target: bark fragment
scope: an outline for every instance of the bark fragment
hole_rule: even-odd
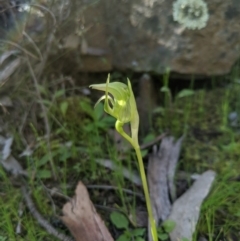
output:
[[[174,142],[174,138],[170,136],[171,137],[165,137],[163,138],[158,150],[156,145],[153,149],[153,154],[150,156],[148,166],[148,181],[150,194],[151,204],[152,202],[153,215],[157,225],[160,220],[165,221],[170,214],[172,205],[171,202],[175,200],[176,194],[174,180],[177,162],[178,160],[182,142],[183,140],[183,136],[176,142]],[[150,232],[149,233],[149,240],[152,240]],[[169,199],[171,195],[171,200]]]
[[[69,202],[64,205],[63,210],[63,215],[62,219],[65,224],[69,229],[74,237],[76,241],[114,241],[110,234],[103,221],[98,214],[89,197],[86,187],[80,182],[79,182],[75,191],[75,196]]]

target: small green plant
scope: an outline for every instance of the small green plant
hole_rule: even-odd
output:
[[[104,108],[105,112],[117,119],[115,126],[116,130],[132,145],[136,153],[138,161],[140,173],[142,181],[148,213],[149,218],[151,227],[151,231],[152,235],[154,241],[158,241],[155,221],[153,215],[146,177],[143,162],[139,145],[138,140],[139,118],[135,99],[129,79],[128,80],[128,85],[124,84],[120,82],[114,82],[110,83],[110,75],[108,75],[107,82],[106,84],[98,84],[89,86],[95,89],[105,91],[105,95],[100,98],[96,104],[97,104],[104,99]],[[130,121],[131,133],[130,137],[123,129],[124,124],[129,123]],[[111,97],[109,93],[112,95]]]
[[[165,220],[167,221],[163,222],[161,226],[157,229],[159,241],[160,240],[162,241],[169,240],[169,233],[174,229],[176,225],[174,221],[170,220]]]
[[[123,229],[124,231],[117,239],[116,241],[129,241],[133,240],[138,241],[144,241],[143,236],[144,235],[146,230],[143,228],[139,228],[131,230],[129,226],[129,222],[127,218],[122,214],[118,212],[112,212],[110,216],[111,221],[116,228],[119,229]]]

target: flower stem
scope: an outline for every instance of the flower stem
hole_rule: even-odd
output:
[[[123,122],[117,120],[115,124],[115,127],[118,132],[127,140],[128,140],[133,147],[135,151],[137,156],[140,173],[141,178],[144,192],[146,203],[148,213],[149,221],[150,219],[151,232],[153,240],[154,241],[158,241],[156,226],[155,220],[154,219],[153,214],[150,197],[149,194],[148,186],[145,172],[143,162],[141,153],[140,148],[138,143],[138,139],[137,136],[135,140],[134,140],[124,132],[123,127],[124,123],[121,123]]]
[[[158,239],[156,225],[153,215],[153,214],[150,197],[149,194],[148,186],[146,177],[144,167],[141,153],[139,145],[135,145],[133,144],[137,157],[139,166],[140,174],[142,182],[144,192],[146,203],[149,219],[150,220],[151,232],[153,240],[154,241],[158,241]]]

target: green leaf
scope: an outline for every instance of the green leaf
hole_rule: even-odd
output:
[[[158,114],[164,114],[165,113],[165,109],[162,107],[158,107],[154,109],[153,112],[153,113]]]
[[[147,143],[154,140],[155,139],[155,135],[153,133],[149,133],[148,135],[144,137],[143,142],[143,143]]]
[[[44,155],[41,159],[38,160],[37,159],[35,163],[38,168],[44,165],[48,162],[49,162],[50,158],[49,154]]]
[[[119,236],[116,241],[129,241],[130,240],[129,237],[124,234],[123,234]]]
[[[133,236],[143,236],[146,230],[147,229],[142,228],[138,228],[133,230],[131,231],[133,232],[131,232]]]
[[[176,224],[174,221],[170,220],[165,220],[167,221],[164,221],[162,225],[165,231],[165,232],[170,233],[175,228]]]
[[[64,101],[60,103],[60,109],[63,116],[65,116],[69,105],[70,104],[66,101]]]
[[[102,102],[99,102],[98,105],[95,106],[94,111],[94,115],[96,120],[99,121],[103,115],[104,111],[103,104]]]
[[[164,86],[159,90],[162,92],[170,92],[170,89],[168,87]]]
[[[41,93],[45,95],[49,94],[48,93],[47,90],[44,86],[40,85],[38,85],[38,88]]]
[[[43,100],[39,101],[41,100],[38,100],[38,103],[42,102],[45,106],[49,106],[48,107],[52,105],[52,102],[48,100],[44,99]]]
[[[45,154],[41,159],[37,160],[36,159],[35,165],[36,163],[36,167],[38,167],[38,168],[43,166],[50,161],[50,157],[49,153]],[[52,151],[52,157],[56,156],[58,153],[58,151]]]
[[[47,179],[52,177],[51,171],[47,170],[39,170],[37,173],[38,177],[41,179]]]
[[[195,93],[194,90],[188,89],[184,89],[178,93],[177,98],[181,98],[191,96]]]
[[[53,99],[58,98],[64,95],[65,91],[64,89],[60,89],[62,90],[57,90],[59,91],[55,92],[54,97],[55,98]]]
[[[115,120],[112,116],[108,115],[106,117],[105,115],[102,119],[101,117],[101,120],[97,121],[96,124],[97,127],[102,129],[106,129],[114,126],[115,122]]]
[[[160,225],[158,228],[157,226],[157,231],[159,234],[164,233],[164,231],[162,227]]]
[[[85,101],[82,101],[79,103],[82,110],[91,117],[94,118],[95,116],[94,117],[94,112],[91,105]]]
[[[148,153],[148,150],[141,150],[141,152],[142,158],[146,157]]]
[[[144,241],[146,240],[141,237],[138,237],[133,240],[138,241]]]
[[[129,224],[129,222],[127,218],[122,214],[118,212],[112,212],[110,216],[111,221],[114,225],[116,227],[119,229],[127,229]]]
[[[169,238],[168,234],[164,233],[158,233],[158,237],[161,241],[165,241],[166,240]]]
[[[235,215],[235,216],[240,217],[240,210],[236,212]]]
[[[63,161],[63,162],[70,158],[72,155],[71,150],[70,150],[67,148],[65,147],[63,147],[59,149],[59,155],[60,153],[59,160],[59,161]]]

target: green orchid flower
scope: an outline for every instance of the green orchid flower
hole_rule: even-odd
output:
[[[98,90],[105,91],[105,95],[100,98],[97,102],[96,106],[100,101],[105,100],[104,105],[104,111],[117,119],[116,126],[117,131],[133,145],[138,145],[138,140],[139,118],[138,112],[137,110],[135,98],[132,89],[130,80],[128,78],[128,85],[120,82],[114,82],[110,83],[110,75],[108,75],[107,82],[106,84],[99,84],[91,85],[90,87]],[[130,122],[131,130],[131,138],[122,130],[123,124]],[[110,97],[109,93],[112,95]]]
[[[146,177],[142,158],[140,149],[138,141],[139,117],[136,104],[135,98],[132,89],[131,84],[128,78],[128,85],[124,84],[120,82],[114,82],[110,83],[110,74],[108,76],[106,84],[99,84],[91,85],[90,87],[97,90],[105,91],[105,95],[100,98],[97,102],[95,106],[101,101],[104,100],[104,108],[105,112],[116,118],[115,128],[125,139],[129,141],[135,150],[137,156],[142,183],[145,196],[148,213],[150,222],[153,241],[158,241],[155,221],[153,215]],[[131,129],[131,137],[123,130],[123,125],[130,122]]]

